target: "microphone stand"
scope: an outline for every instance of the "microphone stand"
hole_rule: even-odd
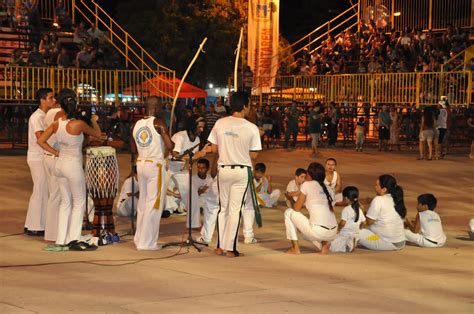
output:
[[[183,152],[178,158],[181,158],[187,155],[189,158],[189,169],[188,171],[189,175],[189,179],[188,208],[188,237],[185,241],[179,242],[173,242],[165,244],[163,247],[174,246],[185,246],[189,247],[191,246],[195,248],[199,253],[203,250],[196,245],[208,246],[208,244],[195,241],[192,237],[192,192],[193,194],[192,185],[192,175],[193,159],[192,159],[194,155],[193,150],[200,145],[200,143]]]

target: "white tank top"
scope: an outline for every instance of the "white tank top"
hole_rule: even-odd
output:
[[[54,121],[54,118],[59,111],[61,111],[61,108],[53,108],[47,111],[44,119],[44,123],[45,129],[49,127]],[[48,140],[47,143],[51,146],[56,149],[59,149],[58,143],[57,142],[56,135],[54,132]]]
[[[327,180],[325,177],[324,183],[331,192],[331,189],[334,194],[335,194],[336,185],[337,181],[338,175],[336,171],[333,172],[333,177],[331,182],[327,181]]]
[[[165,152],[164,142],[160,134],[156,130],[154,124],[155,117],[148,117],[138,121],[135,125],[133,132],[133,136],[135,140],[137,148],[138,154],[138,159],[160,160],[164,160],[164,150]]]
[[[56,138],[59,145],[59,157],[69,157],[82,158],[82,146],[84,138],[83,133],[77,135],[73,135],[67,132],[66,128],[67,124],[72,120],[68,119],[66,120],[60,119],[58,121],[58,129],[56,133]]]

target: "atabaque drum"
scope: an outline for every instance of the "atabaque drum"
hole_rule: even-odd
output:
[[[86,163],[85,176],[87,189],[93,200],[95,208],[92,233],[95,236],[100,237],[108,233],[115,234],[115,229],[112,209],[114,200],[118,192],[118,186],[119,176],[118,165],[115,148],[106,146],[86,148]]]

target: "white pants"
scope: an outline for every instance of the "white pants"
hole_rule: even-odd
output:
[[[352,236],[346,235],[338,234],[335,239],[331,242],[330,251],[333,252],[351,252],[354,248],[354,239],[357,238]]]
[[[75,240],[80,240],[83,220],[86,204],[86,190],[84,174],[82,166],[82,158],[76,158],[60,157],[56,162],[55,170],[60,190],[61,198],[58,216],[58,224],[56,244],[63,245]]]
[[[28,166],[29,166],[33,183],[33,190],[29,202],[25,223],[26,228],[33,231],[43,231],[45,227],[45,222],[46,210],[48,199],[48,184],[42,157],[41,159],[35,160],[27,159]]]
[[[241,211],[244,206],[247,192],[249,176],[248,170],[245,166],[244,168],[237,167],[233,169],[229,167],[220,167],[218,175],[220,207],[218,215],[218,219],[217,223],[218,227],[218,239],[217,247],[227,251],[237,251],[238,235],[240,221],[241,215]]]
[[[411,230],[405,229],[405,234],[407,241],[415,244],[421,247],[425,247],[429,248],[440,247],[444,246],[444,243],[434,243],[430,241],[425,238],[420,234],[413,233]]]
[[[315,225],[311,225],[309,219],[300,212],[296,211],[289,207],[284,214],[286,230],[286,235],[288,240],[298,240],[297,233],[298,229],[302,233],[304,238],[312,242],[317,247],[321,250],[322,241],[330,241],[334,240],[337,234],[337,227],[333,229],[329,230],[320,226]]]
[[[140,194],[137,206],[137,227],[134,240],[137,250],[155,250],[159,249],[157,243],[159,235],[160,222],[164,204],[166,190],[164,162],[160,161],[141,160],[137,162],[137,177]]]
[[[278,189],[273,189],[271,193],[270,194],[266,193],[259,193],[258,196],[259,197],[264,201],[265,205],[265,207],[272,207],[276,205],[278,201],[281,194],[281,191]]]
[[[201,231],[201,236],[204,241],[209,242],[212,240],[213,235],[215,228],[218,214],[219,210],[219,206],[218,204],[214,206],[209,206],[205,205],[203,208],[203,225]]]
[[[246,239],[249,238],[249,239],[254,238],[254,232],[253,227],[255,220],[255,209],[254,209],[250,193],[247,193],[246,202],[245,207],[243,211],[243,234]]]
[[[53,156],[44,156],[44,164],[48,185],[49,196],[45,215],[45,232],[44,239],[48,241],[56,241],[58,224],[58,215],[61,197],[60,190],[57,178],[55,174],[55,167],[57,158]]]
[[[132,197],[127,197],[126,199],[118,204],[117,211],[117,215],[119,216],[126,217],[130,217],[132,212]],[[138,199],[135,195],[135,197],[133,197],[133,208],[134,216],[138,215],[137,214],[137,209]]]
[[[180,199],[181,204],[187,211],[186,222],[186,226],[189,227],[189,203],[189,172],[178,172],[172,174],[176,183],[179,193],[181,196],[181,201]],[[198,196],[197,189],[193,189],[193,193],[191,193],[192,200],[192,206],[193,206],[191,215],[191,224],[192,228],[197,228],[201,227],[200,216],[200,211],[195,209],[198,208]]]
[[[384,251],[399,250],[404,247],[404,243],[402,242],[396,245],[393,243],[384,240],[378,235],[374,233],[368,229],[361,229],[359,232],[359,244],[360,244],[368,249],[373,250]]]

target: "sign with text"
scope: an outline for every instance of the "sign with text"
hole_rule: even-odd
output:
[[[248,63],[253,73],[253,94],[259,94],[263,91],[268,91],[274,84],[275,77],[277,73],[278,67],[279,28],[279,0],[249,0],[248,25]]]

